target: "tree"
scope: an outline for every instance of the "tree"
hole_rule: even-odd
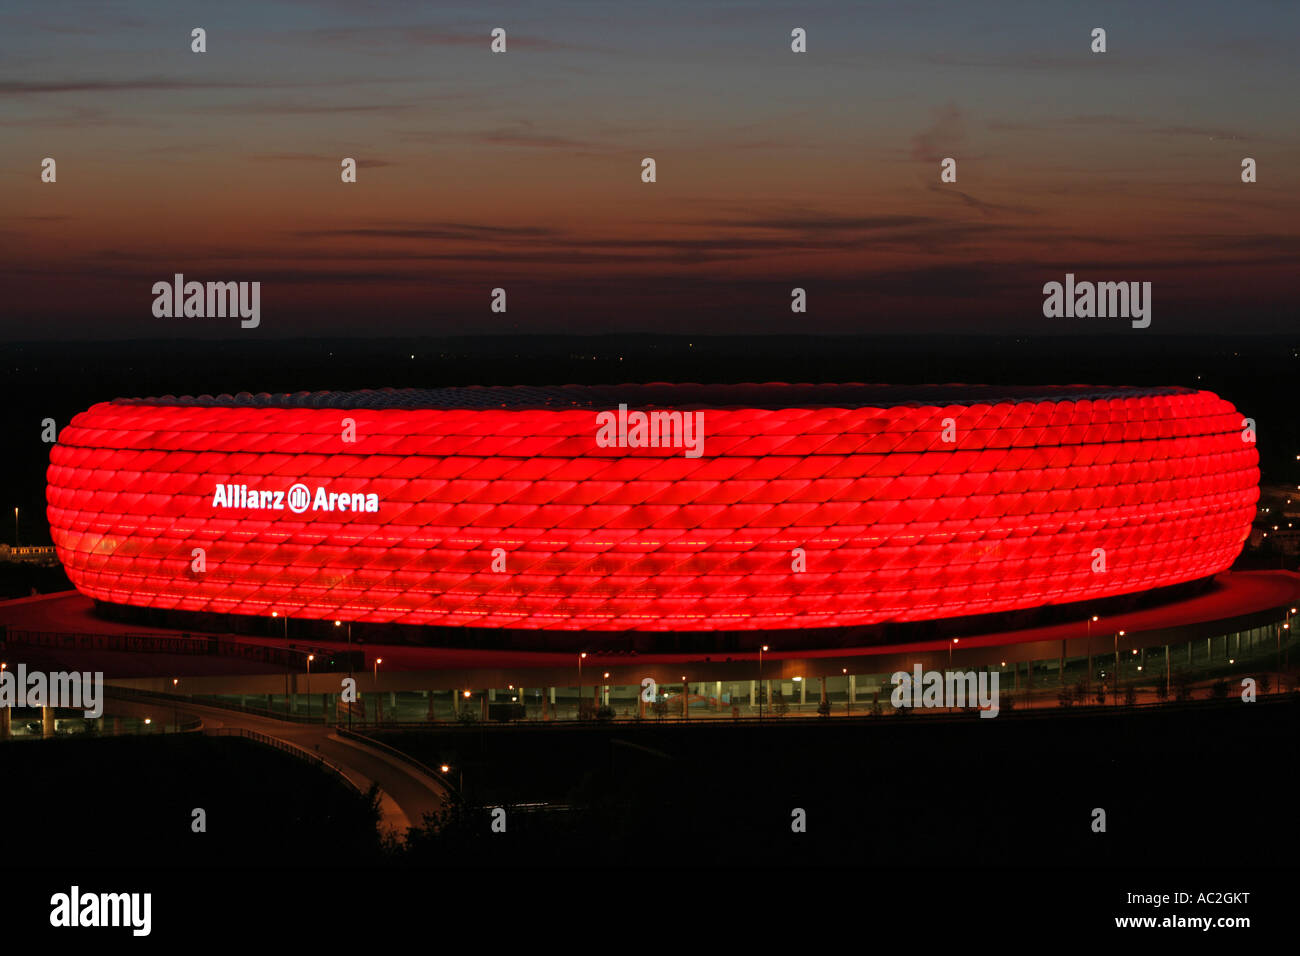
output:
[[[783,716],[787,714],[789,710],[789,705],[785,700],[783,692],[776,688],[773,692],[772,710],[778,716]]]

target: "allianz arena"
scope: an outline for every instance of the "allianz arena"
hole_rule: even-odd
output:
[[[1208,391],[1187,388],[653,384],[616,386],[490,387],[124,399],[101,403],[74,417],[53,448],[48,473],[48,518],[59,558],[79,591],[106,605],[247,616],[486,629],[695,632],[841,628],[945,620],[1106,599],[1198,581],[1230,568],[1248,536],[1258,495],[1258,456],[1233,405]]]

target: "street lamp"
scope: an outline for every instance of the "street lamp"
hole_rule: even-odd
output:
[[[852,695],[851,690],[848,686],[847,681],[847,668],[842,668],[842,674],[846,676],[846,715],[851,715],[852,699]]]
[[[582,662],[588,656],[586,652],[580,652],[578,656],[578,672],[577,707],[577,718],[581,716],[581,704],[583,691],[582,688]]]
[[[308,654],[306,659],[307,665],[307,714],[309,722],[311,718],[311,701],[310,670],[311,664],[314,659],[314,654]]]
[[[459,781],[458,790],[463,793],[463,768],[458,766],[458,777]],[[440,771],[444,774],[449,773],[452,768],[445,763],[440,766]]]
[[[289,692],[290,686],[288,664],[286,660],[285,682],[286,712],[291,709]],[[288,619],[285,615],[284,622],[284,639],[287,644],[287,623]],[[273,619],[281,617],[276,610],[272,614]]]
[[[1281,674],[1282,670],[1281,663],[1281,631],[1289,629],[1289,622],[1281,624],[1277,631],[1277,682],[1275,690],[1281,692]]]
[[[762,674],[763,653],[769,651],[769,646],[765,644],[759,648],[759,671],[758,675],[759,711],[760,722],[763,718],[764,696],[764,690]]]
[[[19,547],[19,508],[15,506],[14,511],[15,542],[15,548]]]
[[[1121,677],[1120,668],[1120,658],[1118,652],[1118,639],[1126,633],[1124,630],[1120,630],[1115,633],[1114,643],[1115,673],[1114,704],[1118,707],[1118,694]]]
[[[1088,666],[1085,684],[1085,688],[1090,691],[1091,687],[1092,671],[1092,658],[1090,638],[1091,630],[1091,624],[1097,622],[1100,618],[1096,615],[1092,615],[1087,624],[1086,636],[1087,648],[1087,658]]]
[[[952,654],[953,646],[959,642],[959,638],[953,638],[948,648],[949,652],[948,669],[951,670],[952,668]]]
[[[347,637],[349,672],[349,677],[353,679],[353,691],[355,695],[355,683],[351,650],[351,622],[349,621],[347,625]],[[351,730],[352,710],[352,704],[348,703],[349,730]],[[341,620],[334,620],[334,627],[342,626]]]

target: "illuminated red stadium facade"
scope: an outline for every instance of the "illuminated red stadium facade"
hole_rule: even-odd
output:
[[[443,389],[115,400],[77,415],[53,447],[48,475],[48,516],[58,554],[78,590],[108,604],[268,617],[481,628],[688,632],[842,627],[954,618],[1102,599],[1206,578],[1230,567],[1248,535],[1258,494],[1258,457],[1235,407],[1209,392],[1180,388],[767,385]]]

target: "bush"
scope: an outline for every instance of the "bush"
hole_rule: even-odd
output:
[[[614,711],[612,707],[605,705],[599,707],[596,712],[596,719],[600,721],[609,721],[613,719],[614,715]]]
[[[1158,698],[1162,701],[1166,701],[1169,696],[1169,687],[1166,677],[1162,676],[1157,679],[1155,686],[1155,692]]]
[[[1217,700],[1223,700],[1227,698],[1229,688],[1226,680],[1221,679],[1214,682],[1211,689],[1211,698]]]
[[[817,712],[820,717],[829,717],[831,710],[831,706],[829,700],[823,700],[818,703]]]
[[[1135,687],[1131,685],[1125,689],[1124,698],[1125,706],[1134,706],[1137,702],[1137,692]]]
[[[1107,689],[1105,683],[1099,685],[1095,694],[1095,700],[1100,705],[1105,705],[1107,698]]]

